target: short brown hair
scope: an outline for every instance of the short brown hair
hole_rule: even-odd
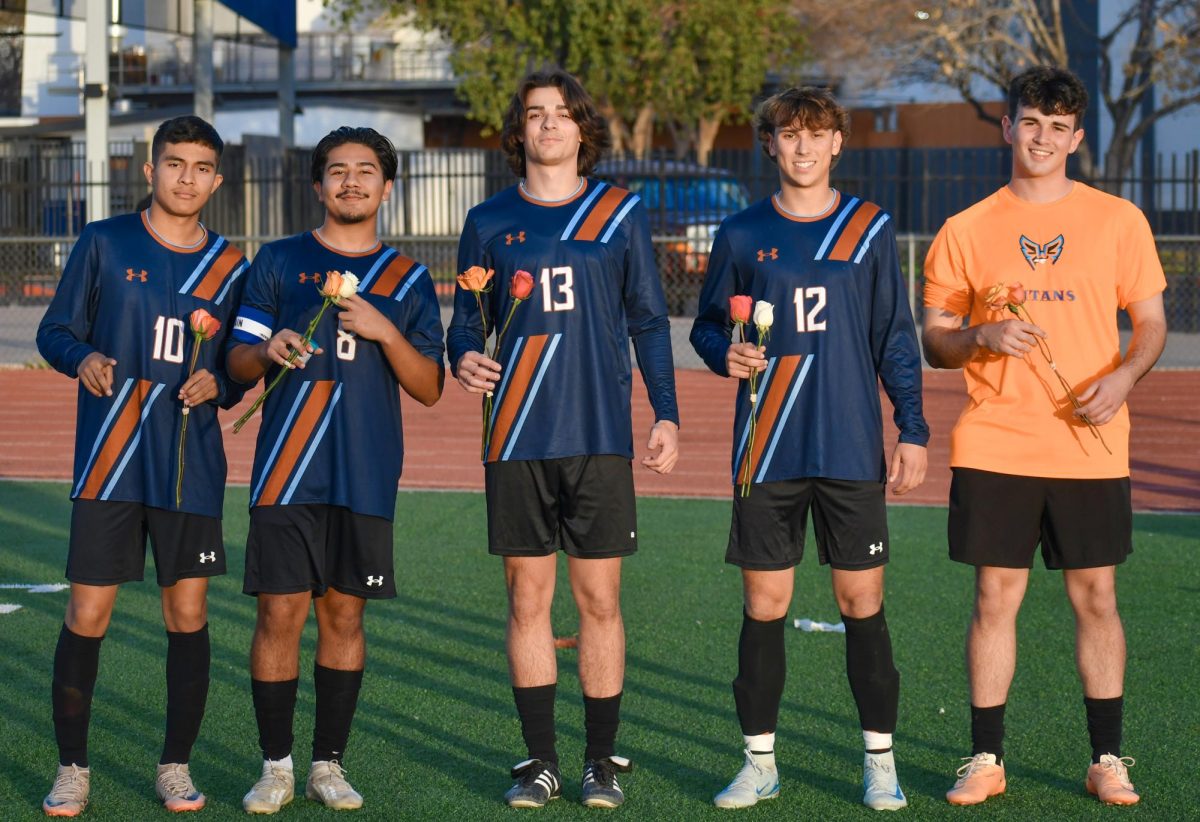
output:
[[[610,138],[606,121],[597,108],[593,100],[576,78],[561,69],[550,68],[528,74],[523,78],[511,100],[504,117],[500,141],[510,167],[515,174],[522,177],[526,176],[526,158],[523,140],[526,96],[535,88],[554,87],[560,91],[571,117],[580,129],[581,143],[577,160],[578,173],[583,176],[589,175],[603,154],[610,147]]]
[[[758,107],[755,118],[755,125],[763,152],[770,156],[769,145],[777,129],[796,125],[807,130],[828,129],[842,133],[843,151],[850,134],[850,117],[847,109],[840,105],[829,89],[806,86],[789,88],[769,97]],[[835,156],[832,161],[836,164],[839,157]]]
[[[1082,121],[1088,105],[1088,92],[1079,77],[1069,70],[1053,66],[1034,66],[1015,76],[1008,88],[1008,114],[1010,121],[1015,120],[1018,108],[1024,106],[1036,109],[1046,115],[1075,115],[1075,130],[1082,128]]]

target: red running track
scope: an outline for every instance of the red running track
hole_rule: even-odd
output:
[[[1131,449],[1134,508],[1143,511],[1200,511],[1200,469],[1196,457],[1200,433],[1200,371],[1164,371],[1151,373],[1138,385],[1130,399],[1133,427]],[[49,370],[0,370],[0,477],[67,480],[72,474],[76,382]],[[733,381],[717,378],[706,371],[680,371],[676,374],[683,426],[680,436],[681,459],[673,473],[664,477],[640,468],[635,472],[639,495],[726,497],[731,493],[729,481]],[[401,488],[482,489],[482,470],[478,458],[480,401],[449,383],[442,400],[430,409],[404,398],[406,460]],[[925,412],[933,434],[930,446],[930,469],[925,484],[905,497],[888,496],[895,502],[945,505],[949,488],[948,434],[964,403],[965,393],[961,372],[925,372]],[[230,426],[243,407],[222,414],[231,483],[248,483],[257,424],[254,420],[235,436]],[[652,419],[644,391],[635,379],[635,445],[641,457]],[[888,453],[895,438],[885,397]]]

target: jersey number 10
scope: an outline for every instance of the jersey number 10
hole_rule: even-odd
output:
[[[154,323],[154,341],[152,359],[174,363],[183,363],[184,334],[184,322],[177,318],[169,318],[159,315]]]

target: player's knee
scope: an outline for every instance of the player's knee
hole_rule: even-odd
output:
[[[619,595],[606,593],[602,594],[585,595],[578,597],[577,604],[581,618],[600,623],[611,623],[621,620],[621,613]]]
[[[301,632],[308,610],[308,603],[289,596],[259,595],[258,602],[257,632],[269,636],[287,636]]]
[[[838,592],[837,598],[840,614],[854,619],[865,619],[873,616],[879,612],[882,606],[882,591],[866,590],[860,591]]]
[[[528,627],[537,625],[543,622],[548,622],[550,617],[550,602],[540,597],[525,597],[517,595],[509,597],[509,614],[511,622],[522,627]]]
[[[1082,590],[1073,592],[1070,598],[1075,612],[1079,617],[1094,620],[1103,620],[1119,618],[1115,587],[1109,585],[1099,584],[1086,587]]]
[[[111,603],[103,603],[72,599],[68,604],[64,621],[69,630],[78,635],[89,637],[99,637],[105,633],[111,619],[112,607]]]
[[[204,599],[192,602],[175,602],[171,603],[164,614],[167,629],[172,632],[193,633],[203,628],[207,621],[207,614],[206,603]]]

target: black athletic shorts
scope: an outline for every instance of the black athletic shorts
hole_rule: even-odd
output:
[[[355,513],[344,507],[321,504],[292,504],[286,505],[257,506],[251,509],[243,592],[250,595],[310,592],[321,597],[330,586],[343,593],[369,599],[386,599],[396,597],[393,563],[393,525],[391,520]]]
[[[601,558],[626,556],[636,552],[636,511],[631,462],[628,458],[614,455],[593,455],[546,460],[489,462],[485,468],[489,553],[505,556],[547,556],[563,550],[572,557]]]
[[[181,579],[210,577],[225,574],[226,566],[220,519],[211,517],[151,507],[135,502],[76,499],[73,504],[66,576],[72,582],[93,585],[110,585],[144,580],[147,536],[154,556],[157,582],[162,587],[170,587]]]
[[[967,468],[953,468],[948,526],[949,556],[954,560],[976,566],[1031,568],[1039,541],[1046,569],[1077,569],[1112,566],[1122,563],[1132,551],[1132,520],[1130,478],[1096,479],[1062,479],[1009,475]]]
[[[734,487],[733,512],[726,562],[748,570],[781,570],[796,566],[802,560],[808,514],[811,508],[820,564],[843,570],[863,570],[887,564],[889,556],[889,546],[884,482],[819,478],[803,478],[752,485],[749,496],[741,497],[739,484]]]

